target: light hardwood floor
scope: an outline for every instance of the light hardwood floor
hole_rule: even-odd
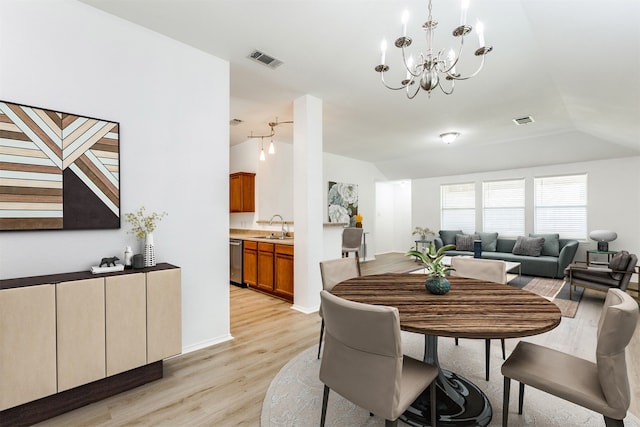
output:
[[[44,422],[40,426],[259,426],[262,401],[272,379],[291,358],[303,350],[318,343],[320,319],[316,312],[306,315],[291,309],[291,304],[252,290],[230,286],[231,302],[231,330],[234,340],[167,360],[165,364],[165,378]],[[563,319],[560,327],[540,338],[539,342],[550,345],[562,342],[562,349],[593,359],[594,332],[602,300],[602,294],[587,291],[575,319]],[[362,264],[362,274],[369,274],[405,270],[415,264],[401,254],[390,254]],[[638,414],[640,368],[635,368],[640,358],[640,328],[638,328],[627,353],[633,395],[631,411]],[[513,348],[517,340],[507,340],[507,349]],[[499,375],[492,375],[492,381],[501,381]]]

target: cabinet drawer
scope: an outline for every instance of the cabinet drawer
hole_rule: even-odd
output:
[[[282,245],[276,244],[275,250],[277,254],[289,255],[293,256],[294,254],[294,246],[288,245]]]
[[[244,240],[244,248],[247,249],[252,249],[257,250],[258,246],[258,243],[255,241]]]
[[[273,252],[274,250],[274,246],[276,246],[272,243],[264,243],[260,242],[259,244],[258,242],[258,249],[259,251],[268,252]]]

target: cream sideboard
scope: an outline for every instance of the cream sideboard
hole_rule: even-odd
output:
[[[181,353],[181,269],[170,264],[159,264],[154,267],[99,275],[83,272],[0,280],[0,426],[29,425],[157,379],[163,376],[162,359]]]

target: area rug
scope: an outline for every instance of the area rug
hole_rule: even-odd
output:
[[[297,355],[284,366],[271,383],[262,405],[261,427],[319,426],[322,402],[323,385],[318,379],[320,362],[317,358],[317,346],[313,346]],[[496,348],[491,353],[491,380],[487,382],[484,378],[484,340],[465,340],[464,345],[454,346],[454,339],[439,339],[439,359],[442,367],[462,375],[480,387],[488,397],[493,409],[493,416],[489,426],[500,426],[502,419],[502,376],[498,373],[502,362],[498,348],[500,342],[496,340]],[[605,426],[601,415],[529,387],[525,390],[524,415],[517,415],[518,386],[514,381],[512,385],[510,406],[509,425],[514,427],[519,426],[559,427],[576,426],[588,427],[593,426]],[[328,404],[326,426],[384,426],[384,420],[378,417],[370,417],[368,411],[358,407],[331,391]],[[402,332],[403,348],[405,353],[415,358],[422,359],[424,337],[422,335]],[[629,412],[624,422],[627,427],[640,427],[640,419]],[[407,426],[402,422],[398,423],[402,426]]]
[[[526,276],[513,276],[509,275],[511,279],[508,283],[509,285],[524,289],[541,296],[556,304],[561,310],[562,316],[571,318],[575,317],[580,301],[584,292],[584,288],[578,287],[573,290],[571,299],[569,299],[569,284],[562,279],[555,279]]]

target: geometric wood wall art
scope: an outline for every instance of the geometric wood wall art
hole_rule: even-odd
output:
[[[0,230],[111,229],[120,227],[119,130],[119,123],[0,101]]]

